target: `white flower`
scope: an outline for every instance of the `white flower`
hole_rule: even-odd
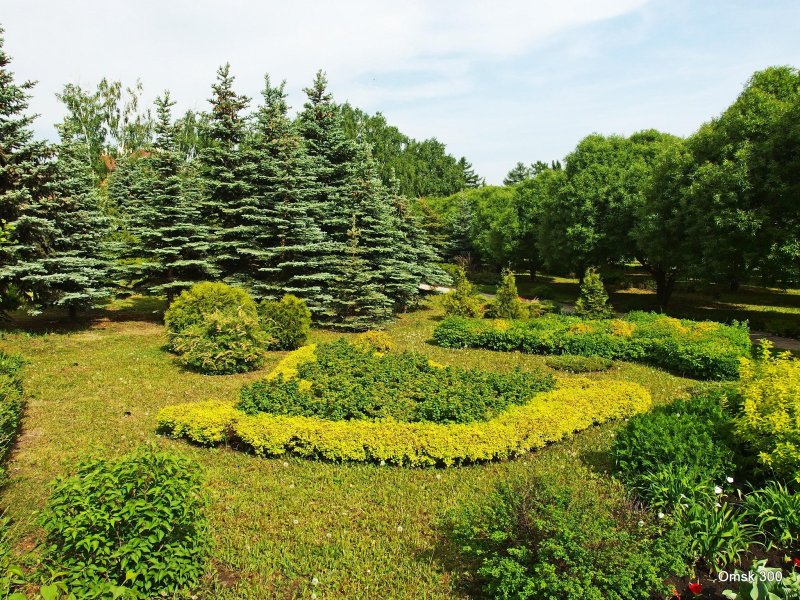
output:
[[[658,516],[659,519],[663,519],[665,516],[666,515],[662,512],[659,512],[657,516]]]
[[[643,527],[645,523],[643,522],[645,521],[641,520],[637,522],[639,527]]]
[[[436,474],[436,478],[437,480],[441,480],[441,474]]]
[[[714,489],[715,494],[719,495],[723,493],[723,491],[721,487],[719,486],[715,486]]]
[[[398,525],[397,528],[397,532],[400,533],[403,531],[403,527],[400,525]]]
[[[715,505],[716,508],[721,508],[721,504],[718,502],[716,502]]]
[[[317,594],[313,592],[312,592],[311,596],[310,596],[312,600],[316,600],[317,596]]]
[[[288,467],[289,465],[289,463],[285,461],[282,463],[284,467]]]
[[[313,586],[317,586],[319,583],[319,581],[317,577],[313,577],[315,578],[312,578],[311,585]]]
[[[299,520],[297,519],[293,519],[293,523],[294,525],[298,525],[299,524]]]
[[[331,537],[332,539],[332,535],[330,532],[326,534],[326,537],[330,539]]]
[[[380,462],[380,466],[385,466],[386,464],[385,460],[381,460]]]
[[[726,479],[729,484],[732,484],[734,482],[734,478],[730,476],[729,475]]]

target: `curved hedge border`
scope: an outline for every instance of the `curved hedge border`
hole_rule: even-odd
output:
[[[568,354],[643,362],[688,376],[705,379],[734,379],[738,377],[740,358],[751,355],[752,346],[746,324],[736,323],[729,325],[708,321],[681,320],[657,314],[633,311],[623,319],[589,320],[563,315],[549,315],[529,320],[490,320],[449,317],[437,326],[433,334],[434,341],[441,346],[451,348],[469,347],[503,351],[519,351],[536,354]]]
[[[333,421],[310,417],[290,417],[263,413],[251,416],[236,409],[232,403],[215,400],[198,403],[184,403],[163,408],[158,415],[159,430],[173,437],[182,437],[204,445],[227,443],[242,444],[261,456],[294,455],[336,461],[374,462],[379,461],[408,466],[452,465],[509,458],[563,439],[573,433],[612,419],[628,417],[648,410],[652,404],[650,394],[644,387],[630,382],[610,381],[598,382],[583,378],[563,381],[561,388],[534,396],[529,404],[510,408],[491,420],[479,423],[442,425],[430,423],[407,423],[389,419],[376,421]],[[301,348],[303,360],[313,360],[313,354]],[[284,360],[290,363],[298,358],[293,352]]]

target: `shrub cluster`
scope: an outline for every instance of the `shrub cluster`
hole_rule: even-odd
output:
[[[14,355],[8,355],[0,350],[0,484],[5,480],[5,470],[3,465],[15,442],[19,430],[23,407],[21,370],[23,362],[21,357]]]
[[[465,423],[488,420],[512,405],[526,404],[534,394],[552,389],[555,383],[552,376],[539,373],[525,373],[518,369],[511,373],[503,374],[472,369],[433,366],[425,355],[409,352],[385,354],[358,347],[341,339],[335,342],[317,345],[314,361],[297,366],[297,378],[287,380],[281,377],[252,383],[243,388],[238,408],[248,414],[267,413],[278,415],[318,417],[331,420],[378,419],[390,417],[403,422]]]
[[[569,354],[645,362],[685,375],[707,379],[732,379],[738,376],[740,358],[751,354],[751,344],[746,324],[724,325],[708,321],[698,322],[677,319],[653,313],[631,312],[623,319],[584,320],[578,317],[562,315],[545,315],[540,318],[526,321],[514,320],[496,320],[492,321],[454,317],[447,318],[434,330],[433,339],[440,346],[454,348],[470,347],[506,351],[520,351],[538,354]]]
[[[768,342],[761,346],[759,360],[742,359],[740,394],[741,398],[741,410],[736,420],[736,434],[751,449],[764,469],[778,477],[791,479],[800,484],[800,362],[787,353],[775,355],[770,351],[772,345]]]
[[[303,300],[288,295],[279,301],[269,301],[257,306],[245,291],[220,283],[203,282],[184,291],[165,313],[170,348],[177,353],[182,364],[191,369],[210,374],[225,374],[249,371],[259,368],[263,363],[267,349],[294,349],[307,338],[310,325],[310,313]]]
[[[62,578],[72,593],[81,598],[140,597],[173,596],[184,588],[195,584],[204,571],[209,541],[198,472],[193,464],[186,460],[144,448],[116,460],[89,459],[79,465],[76,476],[58,479],[42,518],[45,534],[45,560]]]
[[[656,597],[665,597],[670,592],[664,581],[669,575],[686,573],[682,550],[687,542],[672,530],[661,527],[641,512],[631,510],[622,490],[593,476],[585,466],[570,470],[569,476],[554,472],[543,472],[501,484],[477,505],[467,503],[449,514],[444,523],[450,538],[467,562],[485,598],[577,600],[604,600],[608,599],[645,600]]]
[[[288,294],[278,301],[263,301],[258,307],[259,318],[266,334],[273,340],[270,345],[270,349],[279,350],[295,350],[305,343],[309,335],[311,323],[311,313],[305,302],[295,296]]]
[[[265,413],[249,415],[224,402],[187,403],[166,407],[158,413],[159,430],[175,437],[185,437],[195,442],[208,445],[230,442],[243,443],[259,455],[276,455],[291,454],[334,461],[371,461],[413,466],[451,465],[509,458],[563,439],[575,432],[609,420],[627,417],[648,410],[651,404],[650,392],[636,384],[620,381],[597,383],[584,378],[564,382],[565,387],[536,395],[528,404],[510,407],[491,420],[466,424],[405,423],[394,419],[334,421],[312,417],[273,415]]]

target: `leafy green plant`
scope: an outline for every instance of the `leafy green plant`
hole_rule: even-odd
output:
[[[439,366],[431,363],[425,355],[407,352],[385,355],[352,345],[342,339],[336,342],[317,345],[316,360],[297,366],[297,377],[287,381],[282,377],[251,383],[242,389],[239,408],[250,415],[262,412],[279,415],[312,416],[334,420],[373,419],[389,417],[403,421],[427,421],[437,423],[466,423],[490,419],[509,406],[527,403],[534,394],[554,388],[554,379],[549,375],[516,371],[506,374]]]
[[[271,340],[263,331],[258,320],[241,308],[236,313],[215,311],[205,315],[202,322],[189,326],[173,337],[173,346],[181,363],[188,368],[209,374],[227,374],[251,371],[263,365],[267,347]]]
[[[3,465],[14,444],[18,434],[22,415],[23,405],[21,372],[23,361],[21,357],[0,351],[0,485],[5,478],[5,469]]]
[[[753,545],[760,544],[757,531],[753,525],[744,522],[739,508],[726,502],[718,503],[694,502],[687,505],[678,504],[674,516],[685,528],[691,540],[690,549],[695,558],[701,560],[711,572],[718,572],[738,563]]]
[[[530,313],[526,311],[526,307],[519,297],[516,285],[514,274],[510,269],[504,269],[502,273],[501,281],[497,288],[495,297],[487,312],[487,316],[503,319],[520,319],[528,317]]]
[[[598,273],[593,269],[590,268],[586,270],[580,289],[580,294],[575,306],[575,313],[580,316],[595,319],[607,318],[613,315],[613,309],[609,304],[608,294],[605,290],[603,283]]]
[[[622,493],[594,477],[585,469],[579,468],[566,479],[550,473],[538,473],[525,480],[521,478],[500,485],[482,501],[466,503],[447,516],[444,523],[448,535],[463,557],[469,571],[474,573],[485,597],[515,599],[645,599],[669,592],[663,580],[670,574],[684,574],[687,570],[683,562],[688,542],[680,530],[650,523],[643,515],[631,510]]]
[[[777,548],[783,550],[797,549],[800,538],[800,494],[795,494],[786,486],[778,482],[769,482],[764,488],[753,491],[746,495],[742,505],[744,518],[766,537],[768,548]]]
[[[605,358],[594,356],[589,357],[570,355],[561,355],[557,356],[548,357],[545,362],[547,366],[556,370],[578,373],[596,372],[608,370],[613,366],[613,361]]]
[[[459,267],[450,271],[454,284],[454,288],[443,297],[442,304],[446,314],[451,316],[472,317],[480,317],[483,313],[483,299],[475,293],[472,285],[468,280],[465,272],[463,268]]]
[[[44,554],[46,564],[60,575],[61,581],[80,598],[98,598],[127,596],[141,598],[176,594],[184,588],[193,586],[204,571],[209,539],[198,470],[191,462],[145,447],[115,460],[89,459],[79,464],[76,475],[57,480],[42,518],[45,533]]]
[[[641,473],[629,484],[631,489],[636,495],[647,503],[648,507],[661,513],[674,510],[681,505],[686,506],[690,504],[703,503],[710,504],[714,496],[713,492],[714,488],[713,480],[694,467],[667,462],[663,467]]]
[[[701,322],[676,319],[655,313],[631,312],[623,319],[582,319],[574,316],[547,314],[535,319],[523,320],[489,320],[452,317],[445,318],[434,330],[433,339],[440,346],[454,348],[470,347],[504,351],[518,351],[537,354],[569,354],[650,363],[685,375],[708,379],[734,379],[738,377],[741,358],[749,355],[752,347],[747,326],[739,323],[729,326],[707,321]]]
[[[237,314],[241,313],[253,318],[258,319],[257,305],[244,290],[223,283],[211,282],[201,282],[182,292],[166,311],[164,317],[166,327],[171,340],[189,327],[202,324],[208,315],[215,312]]]
[[[273,340],[270,345],[270,349],[281,350],[295,350],[305,343],[310,332],[311,320],[311,313],[304,300],[288,294],[279,301],[262,301],[258,307],[259,320],[265,332]]]
[[[736,590],[726,590],[721,593],[730,600],[787,600],[800,598],[800,574],[793,571],[785,575],[780,568],[771,568],[766,566],[767,560],[754,561],[750,571],[746,572],[735,570],[730,580],[739,582]]]

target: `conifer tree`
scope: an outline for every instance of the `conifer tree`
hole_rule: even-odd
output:
[[[204,137],[206,144],[198,154],[198,165],[203,197],[200,208],[207,224],[215,231],[212,249],[219,269],[227,281],[247,287],[252,283],[252,263],[265,260],[264,250],[253,242],[264,223],[264,217],[251,186],[253,164],[245,145],[247,130],[245,117],[242,113],[249,105],[249,98],[236,93],[233,88],[234,78],[230,73],[230,64],[218,68],[216,83],[212,85],[211,111],[205,123]]]
[[[502,273],[501,281],[497,288],[495,298],[492,307],[492,312],[494,317],[504,319],[520,319],[524,317],[525,312],[525,308],[518,295],[514,273],[509,269],[504,269]]]
[[[33,313],[52,306],[66,308],[72,317],[80,310],[93,307],[112,293],[108,266],[110,258],[107,253],[106,239],[109,232],[109,219],[103,215],[99,207],[99,195],[92,170],[85,160],[85,150],[66,121],[59,129],[61,143],[58,148],[58,157],[48,194],[40,196],[24,208],[20,222],[27,218],[46,225],[46,235],[41,239],[44,243],[36,248],[19,249],[13,269],[15,285],[28,296]]]
[[[613,309],[610,305],[608,295],[605,290],[603,283],[598,273],[594,269],[590,268],[586,270],[580,289],[580,295],[575,307],[575,314],[589,318],[606,318],[613,315]]]
[[[153,152],[146,158],[153,176],[149,179],[140,210],[135,219],[133,231],[136,240],[131,253],[140,259],[132,264],[130,271],[138,289],[157,295],[165,294],[169,303],[181,291],[200,281],[210,279],[219,274],[210,258],[209,229],[202,221],[198,207],[186,199],[182,192],[181,165],[170,108],[174,105],[167,92],[156,100],[157,117],[155,142]]]
[[[252,187],[264,216],[261,228],[254,240],[263,251],[262,259],[254,273],[253,294],[259,298],[275,299],[287,293],[303,298],[313,313],[319,312],[325,303],[324,286],[332,277],[330,256],[324,235],[318,224],[319,209],[318,182],[314,176],[312,161],[305,151],[303,141],[289,117],[284,83],[274,87],[266,75],[263,93],[264,103],[258,110],[255,118],[251,143],[251,152],[254,164]]]

